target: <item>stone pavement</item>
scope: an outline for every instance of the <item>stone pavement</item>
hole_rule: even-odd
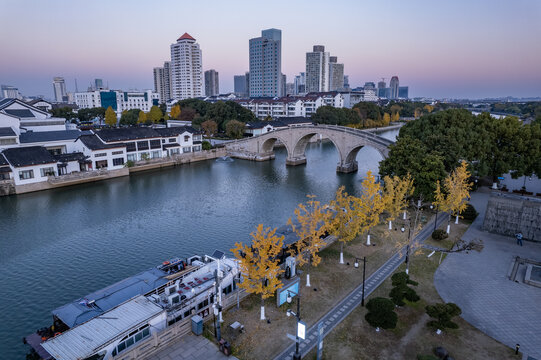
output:
[[[236,359],[235,357],[231,356],[228,357],[219,351],[218,346],[203,336],[197,336],[190,334],[182,337],[179,341],[147,359],[148,360],[183,360],[187,359],[194,360],[213,360]]]
[[[318,327],[319,323],[323,323],[323,337],[326,336],[358,306],[362,303],[362,284],[356,288],[326,314],[316,323],[306,331],[305,339],[300,342],[299,350],[301,354],[305,354],[317,345],[318,337]],[[369,295],[388,277],[392,274],[405,259],[405,247],[404,247],[388,260],[376,271],[365,280],[365,298]],[[431,234],[434,226],[431,221],[424,227],[416,237],[415,240],[419,242],[424,242]],[[295,352],[295,343],[294,342],[274,359],[276,360],[290,360]],[[443,222],[447,221],[447,217],[441,216],[438,220],[438,224],[442,224]]]
[[[447,302],[456,303],[462,310],[462,317],[471,324],[493,338],[514,349],[516,344],[520,344],[520,350],[524,355],[524,360],[529,356],[541,360],[541,289],[521,283],[514,282],[508,279],[507,275],[514,257],[518,256],[541,261],[541,244],[525,241],[523,247],[517,246],[514,238],[489,233],[481,230],[489,193],[473,193],[471,202],[480,214],[463,236],[465,241],[478,237],[483,240],[484,248],[481,252],[457,253],[449,254],[436,271],[434,281],[438,293]]]

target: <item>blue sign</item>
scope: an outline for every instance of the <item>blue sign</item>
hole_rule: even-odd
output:
[[[277,290],[277,305],[280,306],[284,303],[287,302],[288,290],[291,297],[297,296],[295,295],[299,293],[299,288],[300,278],[298,278],[293,282],[287,285],[282,288]]]
[[[498,177],[499,180],[503,180],[506,178],[502,177]]]

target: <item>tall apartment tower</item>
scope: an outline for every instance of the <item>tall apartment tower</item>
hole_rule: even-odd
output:
[[[294,94],[297,95],[301,94],[305,94],[306,84],[306,79],[305,72],[300,72],[299,75],[295,76],[294,83],[295,89]]]
[[[378,97],[382,98],[386,97],[386,83],[383,78],[382,81],[378,82],[377,95]]]
[[[342,90],[344,87],[344,64],[337,63],[337,56],[329,56],[329,91],[333,91]]]
[[[394,76],[391,78],[390,85],[390,99],[398,99],[399,95],[399,80],[398,76]]]
[[[249,39],[249,97],[275,97],[283,95],[281,64],[281,30],[275,29],[262,30],[262,37]]]
[[[67,101],[67,94],[65,82],[63,77],[54,77],[53,80],[53,88],[56,102],[60,102]]]
[[[219,76],[218,72],[213,69],[205,71],[204,75],[205,79],[205,95],[208,96],[212,96],[219,95]]]
[[[155,92],[159,94],[161,103],[165,103],[172,98],[171,93],[171,62],[165,61],[163,67],[157,67],[153,69],[154,81],[154,86]]]
[[[171,44],[171,99],[179,100],[203,96],[203,83],[202,60],[202,53],[198,43],[196,43],[196,39],[189,35],[188,33],[184,33],[181,37],[177,39],[177,43]]]
[[[320,45],[315,45],[313,48],[313,52],[306,52],[306,92],[325,92],[329,91],[329,52],[325,52],[324,46]]]

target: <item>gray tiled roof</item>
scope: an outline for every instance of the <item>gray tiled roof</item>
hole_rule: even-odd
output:
[[[21,143],[30,143],[43,142],[54,141],[69,140],[73,140],[77,139],[80,135],[91,134],[88,132],[82,132],[79,130],[61,130],[57,131],[33,132],[21,133],[19,138]]]
[[[0,137],[9,137],[16,136],[16,134],[11,127],[0,127]]]
[[[35,165],[52,163],[56,163],[56,161],[48,151],[44,147],[40,146],[32,146],[30,147],[23,147],[11,148],[3,150],[3,154],[10,164],[15,167],[28,166]]]
[[[103,129],[97,132],[97,134],[102,140],[106,142],[125,141],[157,137],[161,137],[161,135],[151,128],[139,127],[129,127],[127,128],[107,129]]]
[[[4,109],[5,112],[11,115],[16,116],[22,118],[33,118],[35,117],[33,113],[28,109]]]
[[[97,136],[93,134],[94,135],[83,135],[79,136],[79,138],[84,145],[90,149],[93,150],[109,149],[114,148],[125,148],[126,144],[107,144],[102,141]]]

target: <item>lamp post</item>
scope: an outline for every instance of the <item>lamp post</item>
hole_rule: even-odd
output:
[[[300,295],[290,290],[287,290],[288,293],[286,301],[291,305],[292,299],[291,293],[297,296],[297,311],[296,313],[290,310],[287,310],[286,316],[290,316],[292,315],[296,317],[297,321],[297,329],[295,338],[296,342],[296,348],[295,353],[293,356],[293,360],[299,360],[301,359],[301,355],[299,351],[299,324],[301,320],[300,313]]]
[[[436,231],[437,227],[437,226],[438,210],[436,206],[436,212],[434,226],[434,231]],[[435,208],[434,207],[433,205],[430,205],[430,208],[431,210]]]
[[[364,306],[365,290],[365,279],[366,261],[366,257],[363,257],[363,272],[362,291],[362,295],[361,306]],[[357,268],[359,267],[359,258],[355,258],[355,260],[354,267]]]

